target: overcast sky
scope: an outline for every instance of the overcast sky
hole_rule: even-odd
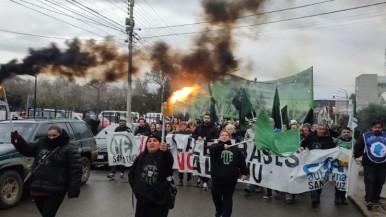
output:
[[[339,0],[324,2],[327,0],[266,0],[262,11],[272,11],[320,2],[325,3],[293,10],[268,14],[260,17],[259,21],[248,19],[239,19],[237,26],[255,23],[269,22],[300,17],[306,18],[261,25],[256,25],[245,28],[238,28],[233,31],[236,44],[234,53],[243,66],[247,66],[252,70],[248,73],[241,69],[239,75],[248,79],[256,78],[260,81],[277,79],[291,75],[314,66],[314,99],[331,99],[333,94],[342,98],[346,97],[344,91],[338,92],[341,88],[351,94],[354,90],[356,77],[361,74],[385,75],[386,23],[386,4],[379,5],[312,17],[307,16],[384,2],[379,0]],[[80,0],[73,1],[57,0],[0,0],[0,63],[6,63],[13,59],[21,59],[28,54],[28,48],[38,49],[47,46],[52,42],[56,42],[60,47],[64,47],[64,39],[70,39],[75,38],[103,40],[103,36],[113,35],[118,46],[123,49],[127,47],[123,41],[126,37],[124,33],[110,28],[87,25],[80,20],[101,20],[109,26],[124,31],[124,19],[127,15],[127,8],[123,0],[96,0],[92,1]],[[160,40],[164,41],[182,52],[188,52],[192,45],[192,38],[198,34],[180,34],[201,31],[204,24],[179,26],[181,25],[202,22],[203,12],[199,0],[137,0],[134,9],[134,15],[136,22],[136,32],[141,38],[141,43],[137,42],[134,49],[141,49]],[[77,3],[85,5],[98,12],[106,18],[97,18]],[[9,31],[51,37],[53,38],[37,37],[7,32]],[[68,23],[62,22],[53,18],[59,19]],[[153,28],[167,26],[168,28]],[[60,5],[68,9],[63,10]]]

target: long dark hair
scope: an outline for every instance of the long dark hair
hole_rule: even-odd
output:
[[[141,153],[139,155],[136,160],[137,160],[139,167],[142,167],[143,161],[146,156],[150,154],[147,148],[147,144],[150,138],[156,138],[161,144],[161,141],[156,137],[160,137],[157,135],[150,135],[147,139],[145,145],[145,150]],[[162,151],[158,150],[154,153],[156,155],[157,163],[157,167],[158,167],[160,172],[164,171],[165,170],[159,168],[165,168],[165,163],[163,158],[163,154]],[[165,176],[167,175],[165,174],[164,174]]]

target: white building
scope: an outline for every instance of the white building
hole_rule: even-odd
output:
[[[357,110],[360,110],[364,108],[370,104],[370,103],[375,104],[386,104],[386,76],[379,76],[376,74],[363,74],[357,77],[356,76],[355,90],[357,106]]]

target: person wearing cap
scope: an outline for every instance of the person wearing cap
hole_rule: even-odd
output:
[[[135,212],[135,217],[164,217],[168,216],[169,208],[169,203],[171,199],[169,191],[169,185],[175,186],[172,178],[173,172],[173,162],[174,164],[173,156],[169,150],[167,144],[161,141],[161,137],[158,135],[150,135],[147,140],[145,149],[135,160],[129,174],[129,183],[137,200]]]
[[[123,178],[124,176],[125,166],[123,165],[113,165],[115,166],[111,166],[111,168],[110,173],[106,176],[111,179],[115,178],[115,174],[118,169],[120,170],[120,178]],[[116,127],[114,132],[123,132],[127,131],[128,132],[132,132],[130,128],[127,125],[126,118],[124,117],[120,117],[119,121],[119,125]]]

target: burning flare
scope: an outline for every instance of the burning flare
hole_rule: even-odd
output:
[[[172,93],[172,95],[169,100],[170,103],[174,104],[178,101],[179,102],[185,103],[186,101],[189,97],[191,95],[197,94],[201,87],[200,86],[196,84],[191,87],[185,87]]]

